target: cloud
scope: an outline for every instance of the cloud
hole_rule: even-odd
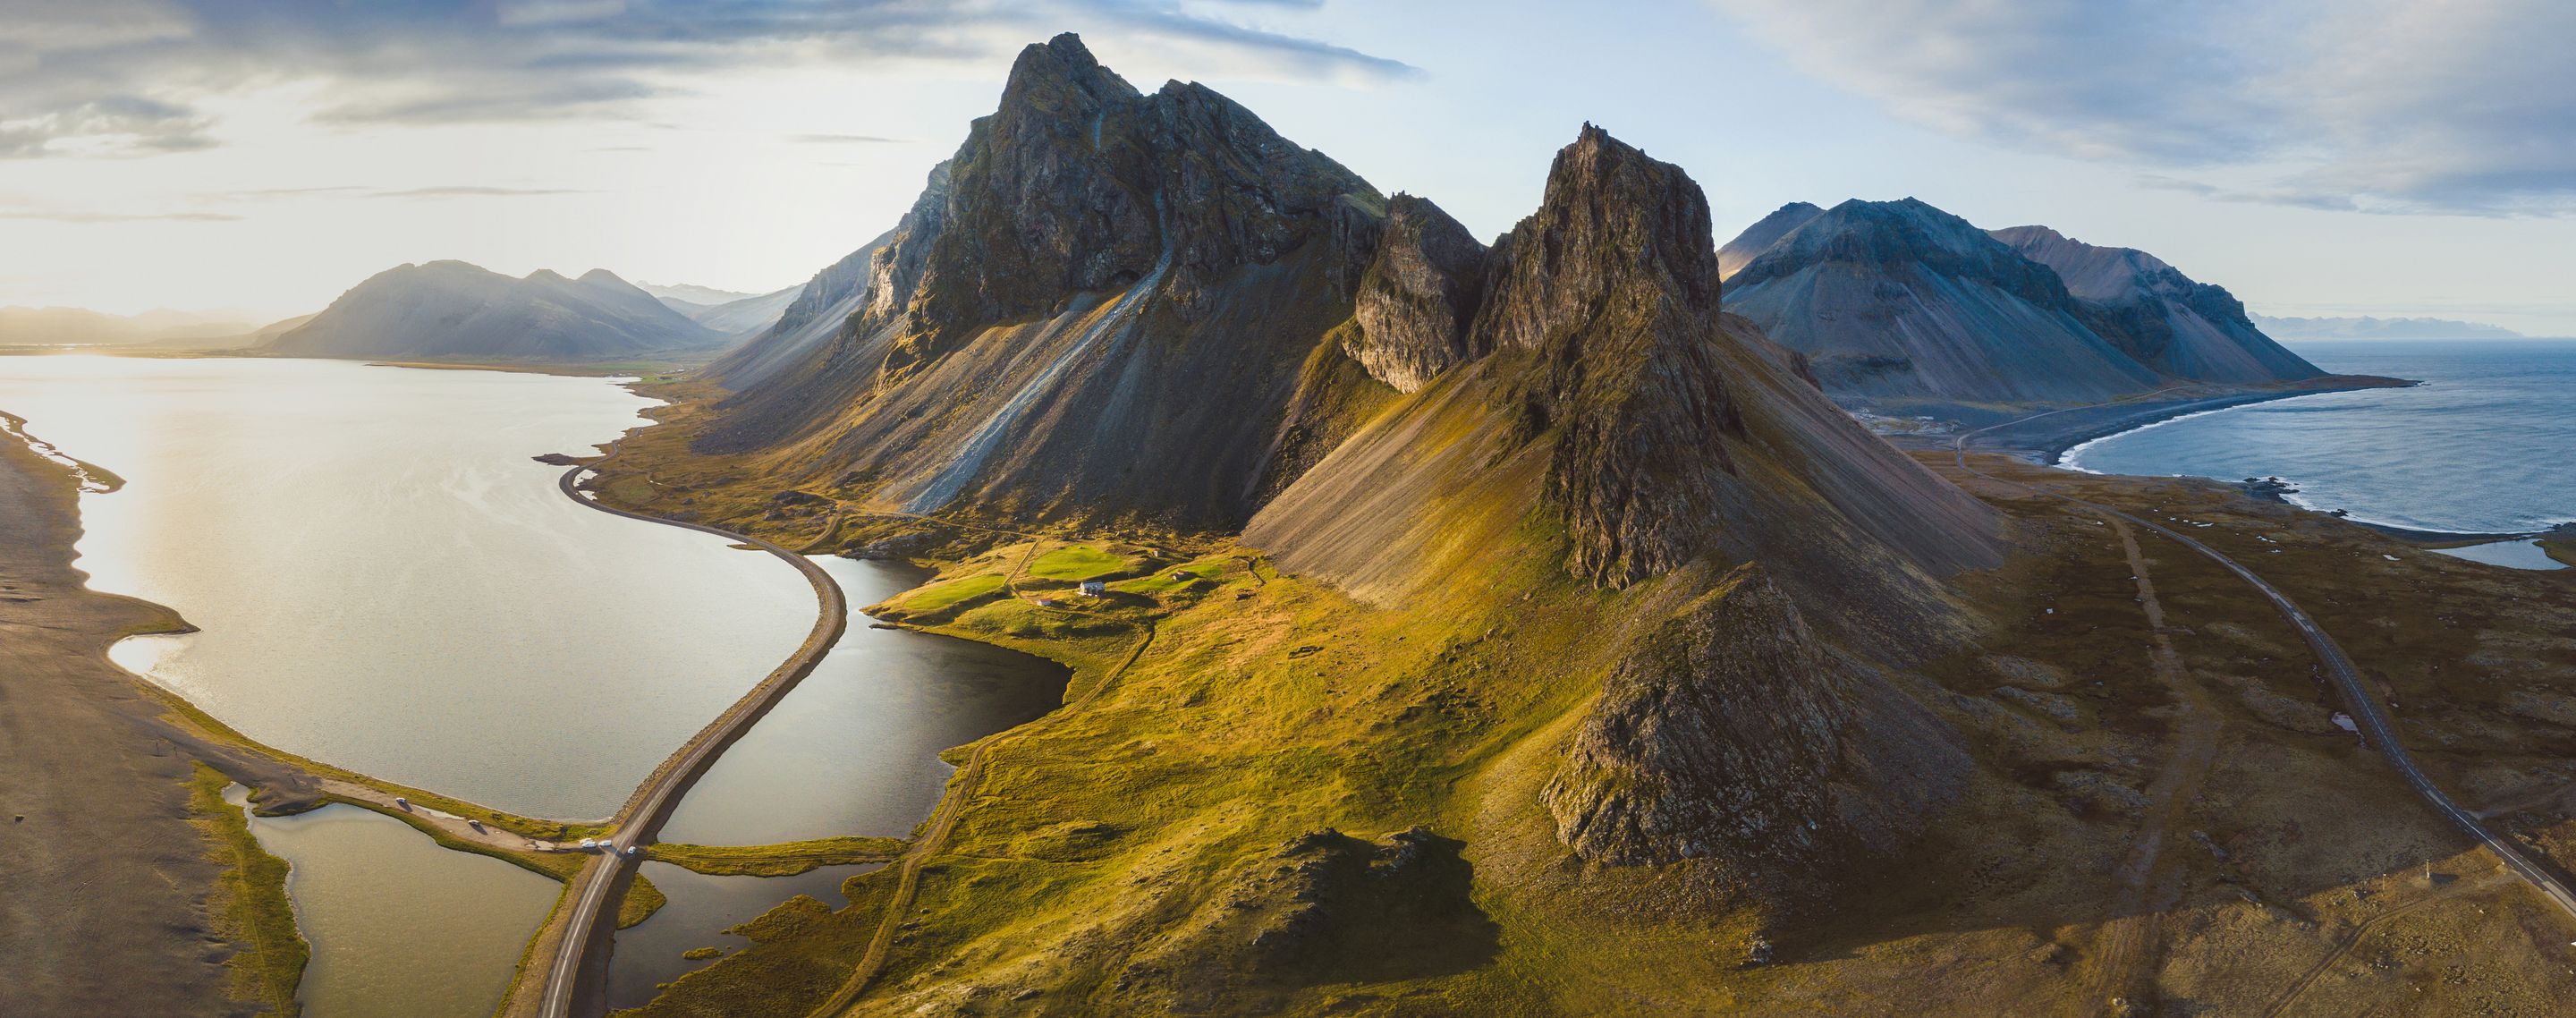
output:
[[[581,189],[469,185],[431,186],[393,189],[364,187],[353,185],[338,185],[242,190],[206,193],[194,196],[197,200],[216,202],[256,202],[317,197],[375,199],[439,199],[485,197],[518,197],[592,194],[600,192]]]
[[[73,210],[36,209],[32,210],[0,210],[0,220],[27,220],[82,224],[158,221],[187,222],[228,222],[242,220],[241,216],[222,213],[200,212],[146,213],[116,213]]]
[[[2181,173],[2263,174],[2261,187],[2210,186],[2213,198],[2373,211],[2552,215],[2576,208],[2576,62],[2566,59],[2564,41],[2576,37],[2576,5],[2559,0],[2461,0],[2440,4],[2374,0],[1709,0],[1813,74],[1881,102],[1898,115],[1959,136],[2057,154]]]
[[[864,135],[838,134],[802,134],[793,136],[791,140],[798,143],[811,144],[897,144],[906,143],[907,139],[901,139]]]
[[[367,191],[363,196],[368,198],[387,199],[439,199],[469,197],[517,197],[566,195],[598,193],[594,191],[571,189],[491,187],[487,186],[441,186],[394,190]]]
[[[2364,211],[2363,205],[2348,196],[2287,188],[2236,189],[2201,181],[2156,174],[2139,174],[2134,181],[2137,186],[2148,189],[2178,191],[2218,201],[2244,203],[2286,205],[2330,211]]]
[[[1114,35],[1223,73],[1368,81],[1415,73],[1400,62],[1328,43],[1256,28],[1191,0],[413,0],[397,3],[334,0],[9,0],[10,14],[0,25],[0,156],[152,153],[213,145],[212,123],[193,108],[211,97],[278,84],[319,83],[313,117],[329,124],[383,125],[641,116],[649,99],[688,92],[691,80],[742,68],[933,60],[1002,66],[1019,46],[1069,27]]]
[[[145,98],[123,95],[100,98],[26,117],[0,120],[0,158],[20,159],[67,154],[135,156],[188,151],[210,147],[215,143],[206,133],[207,121],[189,109]]]

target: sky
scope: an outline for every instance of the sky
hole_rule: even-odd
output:
[[[2043,222],[2086,242],[2142,248],[2274,315],[2433,316],[2491,322],[2535,334],[2576,335],[2576,63],[2576,4],[2549,0],[1614,0],[1602,3],[1261,0],[9,0],[0,24],[0,305],[221,310],[259,321],[317,310],[367,276],[401,263],[455,258],[513,274],[607,268],[630,279],[760,292],[796,284],[890,226],[977,116],[990,112],[1016,49],[1069,30],[1139,88],[1174,79],[1206,82],[1379,186],[1427,196],[1488,237],[1535,208],[1550,156],[1588,120],[1686,170],[1708,191],[1719,242],[1785,202],[1918,197],[1988,228]]]

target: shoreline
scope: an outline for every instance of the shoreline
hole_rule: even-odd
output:
[[[2423,381],[2371,376],[2326,376],[2294,388],[2238,392],[2186,398],[2158,404],[2144,404],[2102,420],[2080,421],[2071,429],[2049,434],[2037,444],[2010,443],[2037,454],[2039,465],[2055,468],[2078,469],[2064,466],[2068,455],[2082,446],[2132,432],[2187,418],[2250,405],[2326,394],[2389,388],[2409,388],[2424,385]],[[2123,406],[2115,403],[2075,409],[2074,413],[2090,410],[2109,410]]]
[[[2422,386],[2423,381],[2361,375],[2323,377],[2294,389],[2238,392],[2155,401],[2098,404],[2047,412],[1967,432],[1962,440],[1978,451],[2005,455],[2048,468],[2102,475],[2068,462],[2072,453],[2096,442],[2190,418],[2255,404],[2333,393]],[[2334,517],[2403,541],[2430,546],[2451,546],[2545,538],[2562,531],[2551,527],[2512,532],[2435,530],[2355,517],[2345,512],[2308,505],[2289,497],[2298,491],[2248,485],[2231,478],[2191,475],[2245,490],[2247,496]],[[2015,436],[2012,430],[2034,421],[2061,415],[2065,418]]]

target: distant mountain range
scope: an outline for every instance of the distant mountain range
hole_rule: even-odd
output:
[[[235,315],[157,310],[127,317],[78,308],[61,307],[0,307],[0,346],[33,345],[143,345],[180,343],[236,337],[254,331],[256,323]]]
[[[2439,339],[2462,338],[2525,338],[2523,333],[2489,324],[2433,318],[2319,317],[2272,317],[2257,314],[2251,317],[2265,332],[2283,339]]]
[[[700,306],[712,306],[725,304],[761,295],[751,292],[728,290],[693,284],[661,284],[637,281],[633,286],[667,302],[677,302]]]
[[[654,294],[662,303],[698,324],[733,337],[745,336],[765,330],[772,326],[799,294],[801,287],[789,287],[768,294],[746,295],[712,303],[692,301],[668,294]],[[700,287],[671,288],[715,294],[725,293]]]
[[[1775,340],[1808,356],[1812,372],[1828,390],[1841,396],[1987,402],[2096,402],[2185,382],[2258,384],[2315,378],[2325,373],[2264,336],[2226,289],[2192,280],[2144,251],[2084,244],[2040,225],[1989,232],[1911,197],[1895,202],[1846,201],[1830,210],[1798,202],[1771,213],[1721,249],[1728,309],[1760,323]]]
[[[700,324],[607,270],[593,270],[574,280],[545,269],[517,279],[459,261],[440,261],[389,269],[357,285],[311,319],[260,344],[263,351],[294,356],[480,361],[572,362],[697,355],[711,352],[730,340],[728,334]]]

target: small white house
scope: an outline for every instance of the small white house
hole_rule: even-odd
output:
[[[1106,595],[1106,585],[1104,580],[1083,580],[1079,586],[1079,591],[1082,595],[1092,597],[1101,597]]]

